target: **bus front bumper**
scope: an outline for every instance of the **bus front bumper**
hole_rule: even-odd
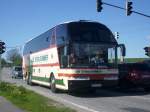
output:
[[[118,84],[118,80],[69,80],[68,83],[68,89],[71,90],[78,90],[87,89],[94,88],[109,87],[116,87]]]

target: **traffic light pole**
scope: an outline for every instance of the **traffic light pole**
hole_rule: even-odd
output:
[[[127,9],[116,5],[114,5],[104,2],[102,2],[103,4],[113,7],[124,10],[125,10]],[[136,11],[132,10],[132,14],[133,13],[143,16],[150,18],[150,16]]]
[[[150,16],[136,11],[132,11],[132,12],[146,17],[150,18]]]
[[[2,80],[2,76],[1,69],[2,71],[1,66],[1,53],[0,56],[0,84]]]
[[[125,8],[115,5],[110,4],[105,2],[103,2],[103,4],[113,7],[118,8],[123,10],[127,10]]]

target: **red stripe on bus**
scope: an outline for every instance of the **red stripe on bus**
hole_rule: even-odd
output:
[[[59,66],[59,63],[54,63],[50,64],[39,64],[31,65],[34,67],[48,67],[55,66]]]
[[[113,68],[102,67],[100,68],[61,68],[61,70],[107,70],[105,69],[112,70],[117,70]]]
[[[58,76],[71,77],[89,77],[91,79],[96,79],[94,80],[99,79],[103,79],[107,77],[108,78],[109,77],[113,77],[114,75],[114,77],[118,75],[116,74],[69,74],[59,73]]]

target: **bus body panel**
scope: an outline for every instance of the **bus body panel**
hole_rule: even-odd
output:
[[[50,86],[50,79],[51,74],[53,74],[56,80],[56,88],[62,89],[64,90],[81,89],[85,87],[86,88],[95,87],[100,87],[104,85],[112,86],[117,85],[118,79],[118,71],[119,70],[114,67],[112,67],[113,63],[112,63],[110,67],[108,65],[107,67],[108,61],[112,62],[117,59],[107,59],[108,57],[108,48],[112,47],[113,51],[115,49],[113,47],[117,46],[117,43],[110,30],[105,26],[99,23],[95,22],[83,22],[79,21],[80,22],[75,22],[60,24],[26,43],[24,47],[23,58],[23,69],[24,79],[28,78],[31,73],[32,77],[32,82],[40,84],[47,86]],[[98,50],[99,47],[101,47],[102,52],[105,56],[104,57],[106,62],[105,66],[100,67],[96,65],[82,67],[70,66],[68,60],[69,60],[69,56],[68,54],[72,51],[76,51],[81,50],[79,53],[77,54],[79,58],[83,57],[79,54],[82,51],[81,47],[85,49],[86,49],[86,53],[82,54],[89,54],[91,52],[87,51],[91,48],[93,49],[90,51]],[[82,42],[79,42],[79,37],[77,40],[74,36],[72,40],[71,39],[74,33],[77,37],[80,33],[87,33],[90,29],[86,28],[83,32],[81,28],[79,32],[74,32],[77,27],[81,25],[84,29],[84,24],[88,24],[90,23],[90,26],[94,27],[92,24],[96,25],[96,28],[93,32],[93,29],[90,35],[94,34],[93,40],[94,38],[96,39],[94,31],[100,31],[97,28],[103,29],[101,32],[105,29],[105,35],[108,31],[107,37],[111,38],[109,39],[105,39],[106,42],[103,43],[103,41],[99,40],[101,42],[92,41],[95,42],[97,43],[95,45],[89,41],[92,38],[88,36],[90,38],[86,40],[85,46],[84,44],[84,40],[81,39]],[[87,61],[92,57],[87,57],[85,63]],[[63,62],[68,62],[64,65],[66,66],[62,65]],[[81,66],[82,64],[83,58],[79,60],[81,61]],[[69,28],[72,30],[67,30],[67,28]],[[73,50],[72,47],[76,47]],[[97,25],[101,25],[100,27]]]

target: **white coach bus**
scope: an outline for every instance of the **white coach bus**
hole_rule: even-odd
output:
[[[79,21],[74,21],[61,24],[56,26],[42,34],[32,39],[25,44],[23,52],[23,73],[24,79],[26,79],[28,84],[36,83],[42,85],[51,87],[52,92],[56,92],[59,89],[64,90],[68,90],[72,91],[74,90],[98,88],[104,86],[115,86],[118,81],[118,73],[117,64],[118,60],[117,51],[118,47],[120,47],[111,31],[104,25],[100,23],[92,21],[81,20]]]

